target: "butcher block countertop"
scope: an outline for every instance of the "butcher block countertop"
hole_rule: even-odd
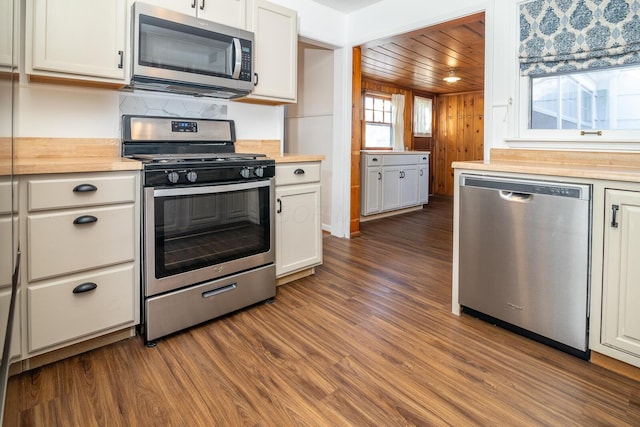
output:
[[[453,162],[452,168],[490,172],[508,172],[539,175],[546,175],[583,178],[619,181],[640,182],[640,152],[598,152],[576,151],[533,150],[511,149],[492,149],[490,162],[475,161]]]
[[[14,142],[14,174],[19,175],[88,172],[119,171],[133,171],[142,169],[142,164],[137,161],[120,157],[120,141],[116,139],[62,138],[17,138]],[[8,175],[9,167],[9,161],[5,159],[0,167]]]
[[[142,169],[142,163],[138,161],[120,157],[120,139],[62,138],[16,138],[14,142],[13,162],[13,172],[17,175],[116,171],[133,171]],[[318,161],[325,160],[323,155],[280,154],[280,142],[275,140],[236,141],[236,152],[265,154],[269,157],[275,159],[276,163],[284,163]],[[11,168],[9,146],[9,141],[3,141],[0,148],[0,176],[9,175]]]

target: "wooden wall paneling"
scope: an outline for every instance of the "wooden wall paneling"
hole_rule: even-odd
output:
[[[450,163],[460,160],[482,160],[484,156],[484,126],[483,115],[484,104],[482,92],[473,92],[438,96],[435,109],[436,119],[435,163],[434,182],[434,193],[453,196],[453,170]]]
[[[445,181],[444,186],[444,195],[453,195],[453,189],[452,180],[453,170],[450,164],[457,159],[458,153],[458,142],[461,128],[458,107],[459,98],[449,96],[445,97],[447,104],[447,129],[448,127],[447,138],[445,141],[446,147],[446,158],[445,156],[446,166],[444,177]]]
[[[351,158],[350,215],[350,236],[355,237],[360,235],[360,222],[359,218],[360,206],[360,150],[362,146],[362,125],[361,121],[362,117],[362,85],[361,62],[361,51],[360,47],[354,47],[352,54],[352,118],[351,141]]]
[[[474,98],[474,94],[465,94],[459,98],[462,100],[463,110],[462,114],[463,126],[462,145],[457,161],[464,160],[472,160],[474,153]]]
[[[479,93],[475,95],[474,110],[474,155],[472,160],[484,160],[484,93]]]
[[[445,194],[445,190],[444,186],[446,181],[445,177],[446,171],[446,153],[448,129],[447,127],[448,123],[447,97],[439,97],[436,99],[437,121],[434,160],[434,193],[439,194]]]

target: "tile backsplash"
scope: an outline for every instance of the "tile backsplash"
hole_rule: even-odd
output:
[[[227,101],[220,100],[212,98],[198,98],[174,95],[150,93],[137,93],[124,93],[120,94],[119,105],[120,114],[154,116],[165,116],[189,118],[197,118],[228,119],[228,108]]]

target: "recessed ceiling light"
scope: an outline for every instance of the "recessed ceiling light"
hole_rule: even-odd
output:
[[[442,79],[448,83],[454,83],[460,80],[461,78],[457,76],[455,70],[451,70],[446,77],[445,77]]]

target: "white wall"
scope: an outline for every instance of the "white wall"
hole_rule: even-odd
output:
[[[324,155],[325,159],[322,163],[321,195],[322,207],[321,221],[324,230],[332,232],[332,219],[333,155],[333,74],[334,68],[333,51],[325,48],[318,47],[304,43],[299,43],[298,50],[298,103],[286,106],[285,123],[285,152],[291,153]]]

